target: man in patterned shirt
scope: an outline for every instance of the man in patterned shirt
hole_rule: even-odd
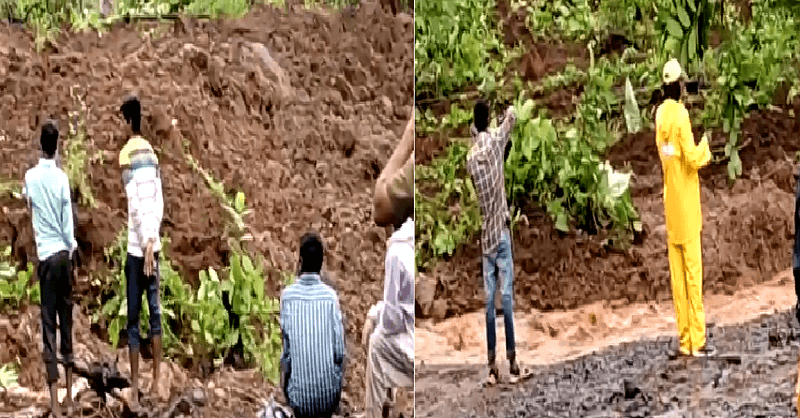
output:
[[[334,414],[340,401],[343,383],[344,363],[344,330],[338,297],[333,288],[321,281],[321,273],[324,253],[322,241],[317,233],[306,233],[301,239],[299,276],[296,282],[282,291],[280,305],[280,321],[282,333],[283,349],[280,361],[281,369],[281,384],[286,398],[296,418],[329,418]]]
[[[486,316],[488,359],[490,381],[496,381],[499,377],[496,362],[495,294],[499,276],[503,278],[502,297],[507,356],[510,363],[510,372],[513,377],[518,377],[520,373],[515,356],[515,345],[513,319],[513,266],[512,245],[509,227],[510,219],[505,190],[504,161],[504,152],[517,117],[512,106],[507,109],[504,120],[498,129],[489,132],[489,106],[484,100],[479,100],[474,107],[474,124],[471,129],[473,144],[467,157],[467,168],[475,187],[480,205],[482,217],[482,232],[481,237],[483,278],[486,294]]]
[[[127,327],[132,379],[132,404],[138,406],[139,338],[139,331],[142,294],[146,291],[150,318],[150,331],[153,347],[153,381],[150,392],[157,393],[162,343],[161,319],[159,289],[160,285],[160,277],[158,269],[158,254],[161,248],[159,231],[164,209],[160,171],[157,158],[152,147],[141,135],[141,104],[136,96],[129,96],[121,107],[121,112],[131,128],[132,134],[120,153],[119,162],[122,169],[122,177],[128,200],[128,245],[125,272],[127,283],[127,306],[128,320]]]

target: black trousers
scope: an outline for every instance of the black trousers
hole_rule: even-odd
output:
[[[58,363],[56,353],[56,323],[57,319],[61,337],[61,343],[60,350],[64,366],[69,367],[73,366],[72,349],[72,311],[73,305],[72,296],[73,278],[71,262],[68,251],[61,251],[40,262],[37,271],[40,283],[41,297],[41,307],[43,346],[43,359],[45,364],[47,384],[51,384],[58,381]]]

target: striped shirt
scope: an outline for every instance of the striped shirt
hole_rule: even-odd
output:
[[[25,175],[25,184],[23,192],[27,198],[32,210],[32,220],[35,236],[38,260],[43,261],[59,251],[73,251],[77,246],[74,233],[74,221],[70,196],[69,180],[64,172],[56,166],[55,160],[50,159],[40,159],[38,165],[28,170]]]
[[[338,296],[331,287],[323,283],[318,274],[301,274],[295,283],[283,290],[281,296],[280,320],[282,332],[283,349],[280,363],[286,374],[285,394],[296,415],[307,416],[319,416],[334,411],[339,401],[342,389],[342,384],[344,353],[344,332]]]
[[[473,145],[469,152],[467,159],[467,168],[475,187],[482,214],[482,231],[481,242],[483,253],[489,255],[494,254],[497,250],[502,234],[510,217],[505,189],[504,162],[504,152],[516,120],[516,115],[512,112],[507,112],[506,117],[500,127],[493,131],[477,132],[474,126],[472,127]]]
[[[157,158],[150,144],[140,136],[133,136],[126,144],[120,153],[119,162],[123,172],[123,180],[128,200],[128,253],[134,256],[143,257],[143,251],[148,240],[152,238],[156,241],[152,250],[157,253],[161,248],[159,232],[164,208],[160,171]]]

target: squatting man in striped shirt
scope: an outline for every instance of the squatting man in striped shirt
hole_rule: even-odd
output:
[[[296,418],[330,418],[337,409],[341,398],[344,367],[344,331],[339,301],[335,290],[321,280],[324,252],[322,240],[318,234],[311,232],[302,236],[300,244],[300,265],[297,281],[282,291],[280,305],[280,321],[282,333],[283,349],[280,361],[282,389]]]
[[[414,178],[413,174],[414,160],[414,119],[412,115],[400,143],[376,182],[373,217],[376,225],[395,228],[388,242],[385,262],[384,299],[371,308],[362,331],[362,343],[367,347],[366,392],[366,418],[388,417],[389,411],[388,403],[395,388],[414,388],[414,279],[415,269],[414,236],[415,232],[413,220],[414,208]]]
[[[58,320],[61,342],[60,349],[65,369],[67,394],[66,401],[68,413],[71,408],[72,394],[73,351],[72,346],[72,319],[73,303],[71,295],[74,282],[72,267],[73,254],[77,248],[74,232],[74,221],[70,195],[69,181],[66,175],[55,163],[59,134],[58,129],[53,121],[47,121],[42,128],[40,139],[42,156],[37,165],[26,172],[25,177],[24,193],[27,198],[34,230],[38,262],[37,272],[41,294],[41,309],[43,348],[42,352],[51,399],[51,412],[56,418],[61,416],[57,390],[59,376],[56,352],[56,320]]]
[[[157,158],[151,145],[141,135],[141,105],[137,96],[128,96],[120,109],[133,134],[120,152],[119,161],[122,171],[123,182],[128,201],[128,242],[126,263],[124,268],[127,284],[127,309],[128,319],[127,328],[132,380],[132,407],[138,407],[138,386],[140,335],[140,316],[142,295],[146,291],[150,317],[149,326],[153,348],[153,379],[150,394],[157,393],[162,343],[161,338],[162,334],[159,290],[160,282],[158,259],[161,244],[159,232],[164,210],[161,177]]]

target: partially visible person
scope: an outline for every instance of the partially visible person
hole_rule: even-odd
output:
[[[372,307],[365,325],[364,338],[367,349],[366,390],[366,418],[387,417],[389,408],[387,402],[392,391],[397,388],[413,389],[414,381],[414,331],[415,327],[414,308],[414,287],[415,267],[413,206],[396,215],[395,230],[388,241],[385,265],[384,296],[382,301]]]
[[[701,209],[698,170],[710,161],[711,155],[708,143],[705,137],[695,146],[688,111],[680,100],[683,88],[681,65],[674,59],[666,63],[663,69],[663,87],[665,100],[656,111],[656,143],[662,166],[664,181],[664,199],[671,281],[679,339],[679,355],[707,356],[714,353],[706,343],[706,326],[702,295],[702,284],[703,272],[701,250],[702,215]]]
[[[481,246],[482,250],[482,271],[485,290],[486,308],[487,352],[490,382],[498,380],[499,371],[496,362],[496,324],[495,298],[498,282],[502,280],[502,300],[505,329],[507,358],[510,364],[509,371],[513,378],[519,377],[520,371],[516,358],[513,313],[513,258],[510,228],[510,216],[505,191],[504,156],[516,119],[516,115],[513,106],[508,108],[500,126],[494,131],[489,130],[490,113],[488,103],[479,99],[474,108],[474,123],[471,130],[473,144],[467,156],[467,168],[478,196],[482,218]]]
[[[344,364],[344,330],[338,297],[334,289],[321,281],[324,252],[322,240],[318,234],[311,232],[302,236],[300,244],[300,266],[296,282],[282,291],[280,305],[280,318],[283,346],[280,362],[281,370],[281,385],[288,403],[296,418],[330,418],[335,412],[340,402],[343,384]]]
[[[47,121],[42,128],[40,138],[42,156],[37,166],[26,171],[24,191],[31,213],[36,245],[38,262],[37,272],[40,287],[43,348],[43,357],[51,400],[51,412],[56,417],[61,417],[61,412],[58,397],[58,382],[59,378],[56,339],[56,322],[60,331],[60,350],[65,368],[67,393],[66,401],[68,412],[72,403],[73,350],[72,343],[72,290],[74,282],[72,266],[72,259],[77,246],[74,234],[73,216],[68,177],[55,163],[58,147],[59,133],[54,121]]]
[[[795,310],[795,316],[800,324],[800,178],[799,176],[795,191],[795,201],[794,224],[795,231],[793,251],[793,271],[795,291],[797,300]],[[800,403],[797,407],[800,408]]]
[[[410,210],[413,214],[414,200],[414,121],[413,116],[408,122],[401,140],[380,175],[376,183],[373,200],[373,220],[379,226],[387,227],[404,223],[406,218],[401,217]]]
[[[150,143],[141,136],[141,104],[136,96],[128,96],[120,109],[131,130],[131,135],[120,153],[119,161],[122,171],[122,178],[128,201],[128,242],[125,269],[127,284],[127,308],[128,318],[127,327],[132,379],[132,404],[138,406],[140,334],[140,316],[142,295],[146,290],[150,319],[149,328],[152,339],[153,351],[153,383],[150,390],[151,394],[157,393],[162,349],[162,339],[160,300],[160,279],[158,261],[159,252],[161,248],[160,231],[164,208],[161,175],[157,157]]]

